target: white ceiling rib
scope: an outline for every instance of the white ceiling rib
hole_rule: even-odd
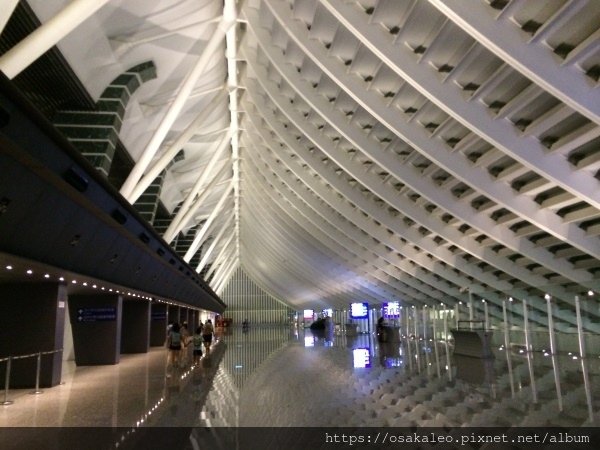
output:
[[[294,86],[295,90],[307,100],[311,102],[311,108],[327,118],[330,125],[335,126],[340,133],[344,133],[344,137],[352,140],[351,144],[359,148],[370,157],[376,156],[376,161],[383,168],[395,174],[395,176],[421,195],[426,197],[431,201],[439,205],[446,205],[447,211],[457,217],[462,218],[481,231],[487,230],[488,234],[494,234],[494,230],[499,227],[493,220],[483,215],[465,208],[467,205],[459,203],[448,191],[439,188],[433,183],[428,183],[428,178],[421,177],[420,173],[402,164],[389,153],[378,153],[376,143],[367,142],[367,138],[355,132],[349,127],[344,127],[345,121],[342,114],[329,110],[329,105],[325,104],[324,100],[314,97],[310,97],[310,86]],[[545,265],[555,266],[555,270],[572,279],[581,282],[591,279],[589,274],[580,274],[570,273],[567,267],[559,268],[560,262],[556,261],[553,256],[527,242],[514,240],[510,242],[510,236],[499,232],[496,236],[496,240],[513,249],[519,248],[524,254],[528,254],[534,260],[538,261],[543,260]],[[290,80],[293,71],[287,70],[286,80]],[[282,64],[277,66],[283,70],[291,68]],[[391,201],[390,203],[398,209],[402,209]],[[334,157],[331,153],[327,153],[329,157]],[[590,243],[597,246],[597,242]],[[523,247],[528,246],[530,251]],[[583,232],[579,230],[581,235],[583,236]]]
[[[575,329],[574,294],[600,289],[600,29],[600,8],[585,0],[522,1],[518,0],[266,0],[226,1],[226,12],[222,0],[138,2],[112,0],[60,42],[58,46],[93,96],[127,68],[153,59],[158,77],[140,87],[130,102],[120,136],[135,161],[144,160],[131,178],[143,179],[136,196],[167,166],[161,200],[173,217],[164,238],[177,247],[179,239],[192,242],[185,255],[219,293],[239,265],[264,290],[295,308],[346,308],[351,301],[383,302],[397,299],[407,306],[465,305],[469,299],[466,287],[479,301],[485,297],[491,318],[502,321],[502,305],[510,296],[529,302],[532,324],[547,325],[545,293],[553,296],[556,329]],[[69,2],[65,0],[30,0],[43,23]],[[582,302],[585,328],[600,333],[600,314],[594,302]],[[184,82],[200,59],[207,63],[196,82]],[[154,160],[142,156],[149,144],[158,148]],[[522,302],[513,302],[511,311],[523,315]],[[179,104],[177,117],[168,114]],[[168,130],[160,127],[170,117]],[[182,149],[184,157],[172,160]]]

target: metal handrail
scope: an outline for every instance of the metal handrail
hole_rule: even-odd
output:
[[[4,401],[0,403],[2,405],[6,406],[15,403],[11,400],[8,400],[8,393],[10,386],[10,378],[12,362],[13,360],[24,359],[33,357],[37,357],[36,372],[36,381],[35,390],[30,393],[33,394],[40,394],[43,392],[39,388],[41,365],[41,356],[44,355],[58,353],[63,351],[62,347],[61,349],[46,351],[42,351],[35,353],[15,356],[11,356],[0,358],[0,362],[7,361],[5,376]]]

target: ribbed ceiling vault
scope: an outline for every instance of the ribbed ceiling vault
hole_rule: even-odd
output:
[[[185,158],[168,165],[160,199],[175,219],[165,236],[170,242],[179,236],[192,242],[185,255],[209,278],[211,286],[221,293],[234,269],[241,265],[258,285],[294,308],[346,308],[350,301],[377,303],[395,300],[414,306],[466,303],[471,295],[488,301],[491,316],[502,318],[501,304],[510,296],[530,302],[532,322],[545,324],[546,293],[556,302],[557,328],[574,328],[574,295],[600,288],[600,27],[600,7],[592,0],[426,0],[225,0],[204,0],[134,2],[112,0],[57,45],[95,99],[110,81],[131,66],[150,60],[157,66],[157,78],[139,87],[128,109],[120,136],[134,160],[139,161],[174,104],[207,46],[216,46],[160,144],[144,174],[176,143],[172,151],[183,149]],[[67,3],[62,1],[29,1],[43,23]],[[584,302],[585,327],[600,332],[597,303]]]

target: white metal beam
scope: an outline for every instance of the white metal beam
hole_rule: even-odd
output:
[[[184,257],[185,262],[189,262],[193,256],[198,250],[204,239],[206,233],[212,223],[220,212],[233,187],[233,179],[224,190],[216,206],[213,210],[201,229],[196,235],[190,247]]]
[[[39,27],[0,57],[0,70],[11,80],[73,30],[107,3],[110,0],[73,0],[54,16]],[[15,7],[11,3],[2,5],[5,14]]]
[[[120,192],[125,198],[129,198],[138,182],[143,175],[155,154],[183,108],[188,97],[200,76],[214,57],[225,36],[226,31],[235,24],[235,21],[229,21],[223,18],[217,26],[215,31],[194,66],[190,71],[183,82],[174,100],[171,104],[168,109],[136,164],[121,188]]]

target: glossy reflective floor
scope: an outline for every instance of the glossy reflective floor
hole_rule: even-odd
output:
[[[97,426],[139,428],[149,426],[211,427],[231,426],[600,426],[600,359],[596,356],[580,359],[567,354],[555,357],[539,352],[528,354],[496,347],[493,361],[453,355],[451,344],[410,340],[400,344],[374,342],[372,335],[345,336],[285,328],[252,328],[247,332],[235,328],[222,336],[209,357],[203,358],[198,366],[172,369],[166,366],[165,349],[156,348],[143,355],[123,355],[119,365],[80,368],[67,363],[63,376],[64,383],[39,395],[29,395],[30,390],[11,390],[8,397],[15,402],[9,406],[0,406],[0,426],[66,427]]]

